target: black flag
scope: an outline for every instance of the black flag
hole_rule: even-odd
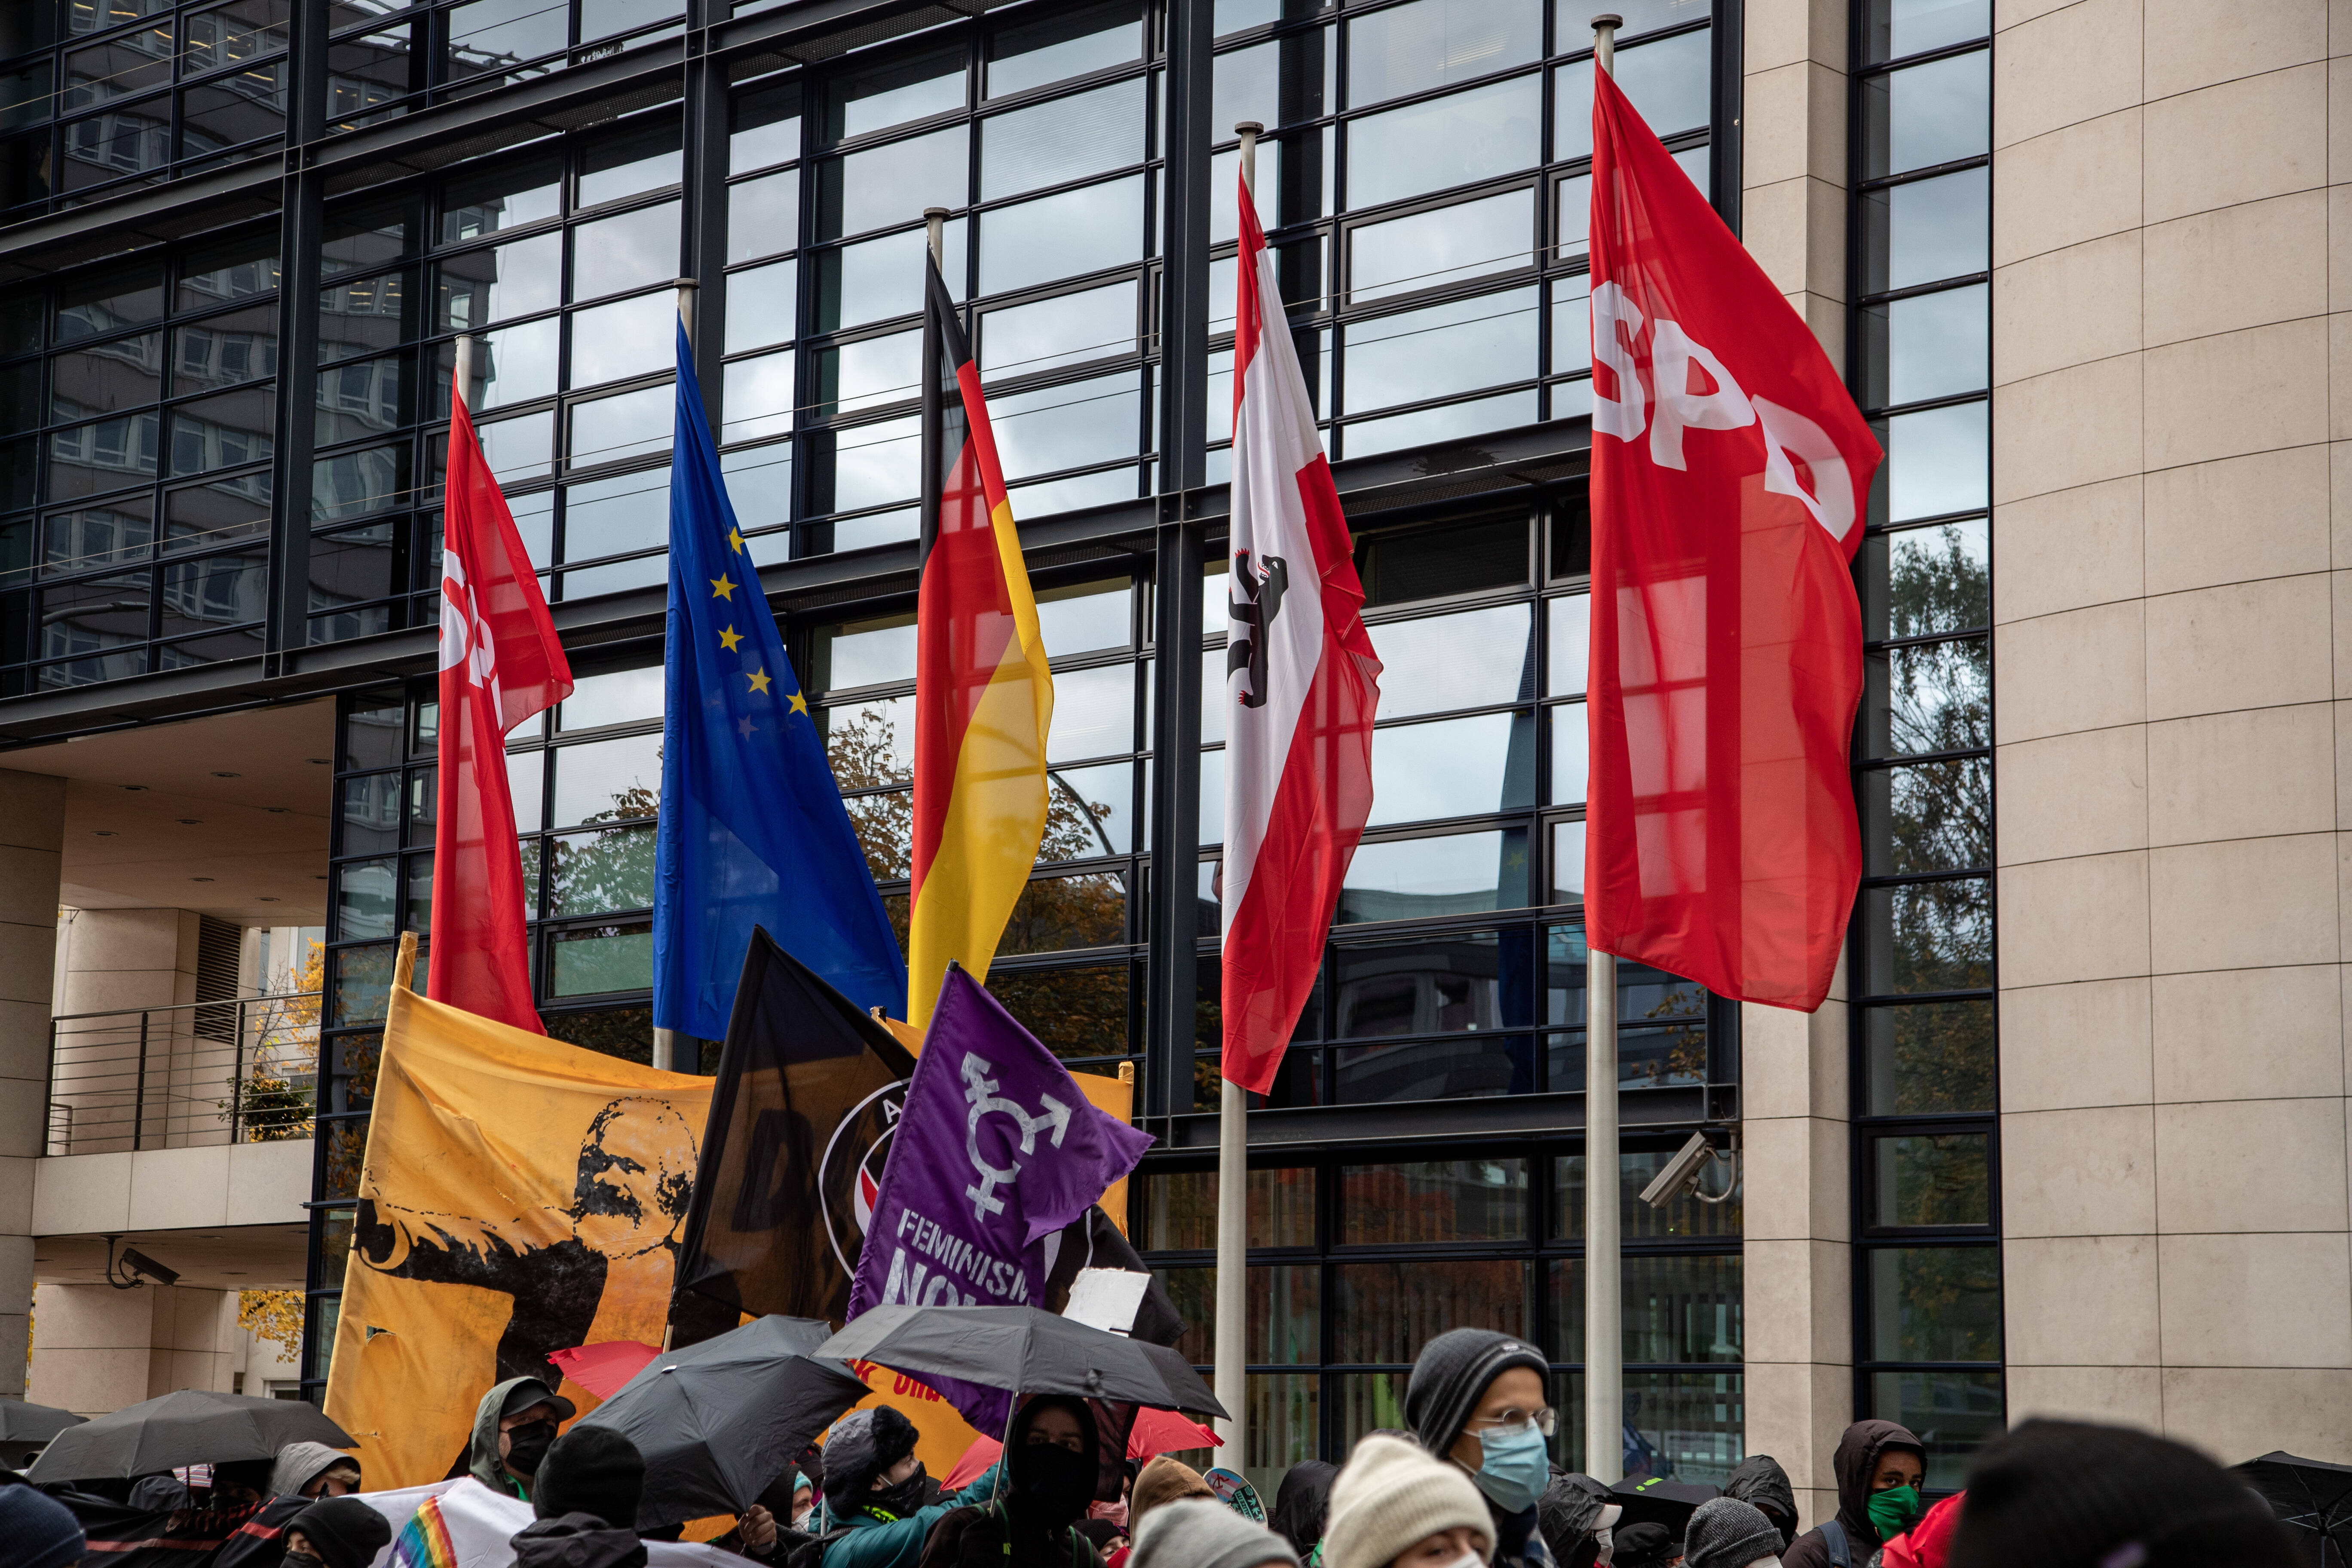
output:
[[[672,1343],[688,1344],[735,1326],[735,1312],[843,1321],[861,1243],[914,1059],[888,1031],[755,928],[749,948],[718,1070],[672,1297]]]

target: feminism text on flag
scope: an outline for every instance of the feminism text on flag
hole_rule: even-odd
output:
[[[1020,1261],[995,1258],[910,1207],[902,1208],[890,1239],[892,1249],[880,1304],[958,1305],[1025,1304],[1031,1297],[1026,1271]],[[986,1296],[961,1291],[956,1279],[962,1279]]]

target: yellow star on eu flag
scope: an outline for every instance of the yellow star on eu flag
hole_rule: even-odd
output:
[[[731,594],[737,585],[729,577],[722,574],[721,577],[711,581],[714,595],[731,601]]]
[[[747,673],[751,691],[754,693],[763,693],[767,691],[772,679],[762,670],[754,670]]]
[[[789,696],[792,711],[805,714],[809,711],[803,694],[797,689]]]
[[[732,652],[743,639],[740,634],[737,633],[732,627],[729,626],[721,631],[719,637],[724,650]]]
[[[744,549],[744,542],[739,529],[731,529],[728,537],[732,550],[740,554]]]

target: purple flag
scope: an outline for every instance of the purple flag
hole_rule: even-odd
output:
[[[1043,1242],[1087,1212],[1110,1184],[1130,1173],[1153,1138],[1092,1106],[1057,1059],[961,968],[951,966],[942,987],[893,1138],[851,1293],[847,1317],[887,1304],[1046,1306],[1049,1263]],[[1009,1409],[1007,1392],[934,1379],[934,1385],[979,1431],[1002,1431]]]

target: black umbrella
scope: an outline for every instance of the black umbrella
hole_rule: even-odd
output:
[[[1701,1504],[1722,1495],[1720,1489],[1710,1485],[1685,1483],[1662,1478],[1622,1480],[1611,1489],[1610,1499],[1624,1509],[1617,1529],[1641,1522],[1654,1522],[1664,1526],[1676,1540],[1682,1538],[1691,1516]]]
[[[943,1377],[1019,1394],[1055,1394],[1224,1417],[1230,1415],[1185,1358],[1168,1347],[1112,1333],[1031,1307],[892,1306],[872,1308],[819,1347],[819,1355],[870,1361],[917,1375]]]
[[[646,1476],[635,1525],[641,1531],[713,1514],[744,1512],[821,1431],[870,1392],[865,1383],[837,1362],[812,1359],[809,1353],[829,1336],[829,1325],[822,1321],[771,1315],[675,1352],[658,1355],[578,1425],[610,1427],[630,1437],[646,1459]]]
[[[34,1483],[143,1476],[190,1465],[271,1458],[287,1444],[309,1440],[344,1449],[355,1446],[351,1436],[310,1403],[184,1390],[138,1404],[66,1429],[52,1439],[26,1475]]]
[[[2232,1467],[2267,1502],[2292,1536],[2304,1561],[2322,1568],[2340,1568],[2352,1560],[2352,1467],[2295,1457],[2280,1450]]]
[[[87,1418],[68,1411],[34,1404],[16,1398],[0,1398],[0,1463],[16,1466],[29,1462],[44,1444],[66,1428],[84,1423]]]

